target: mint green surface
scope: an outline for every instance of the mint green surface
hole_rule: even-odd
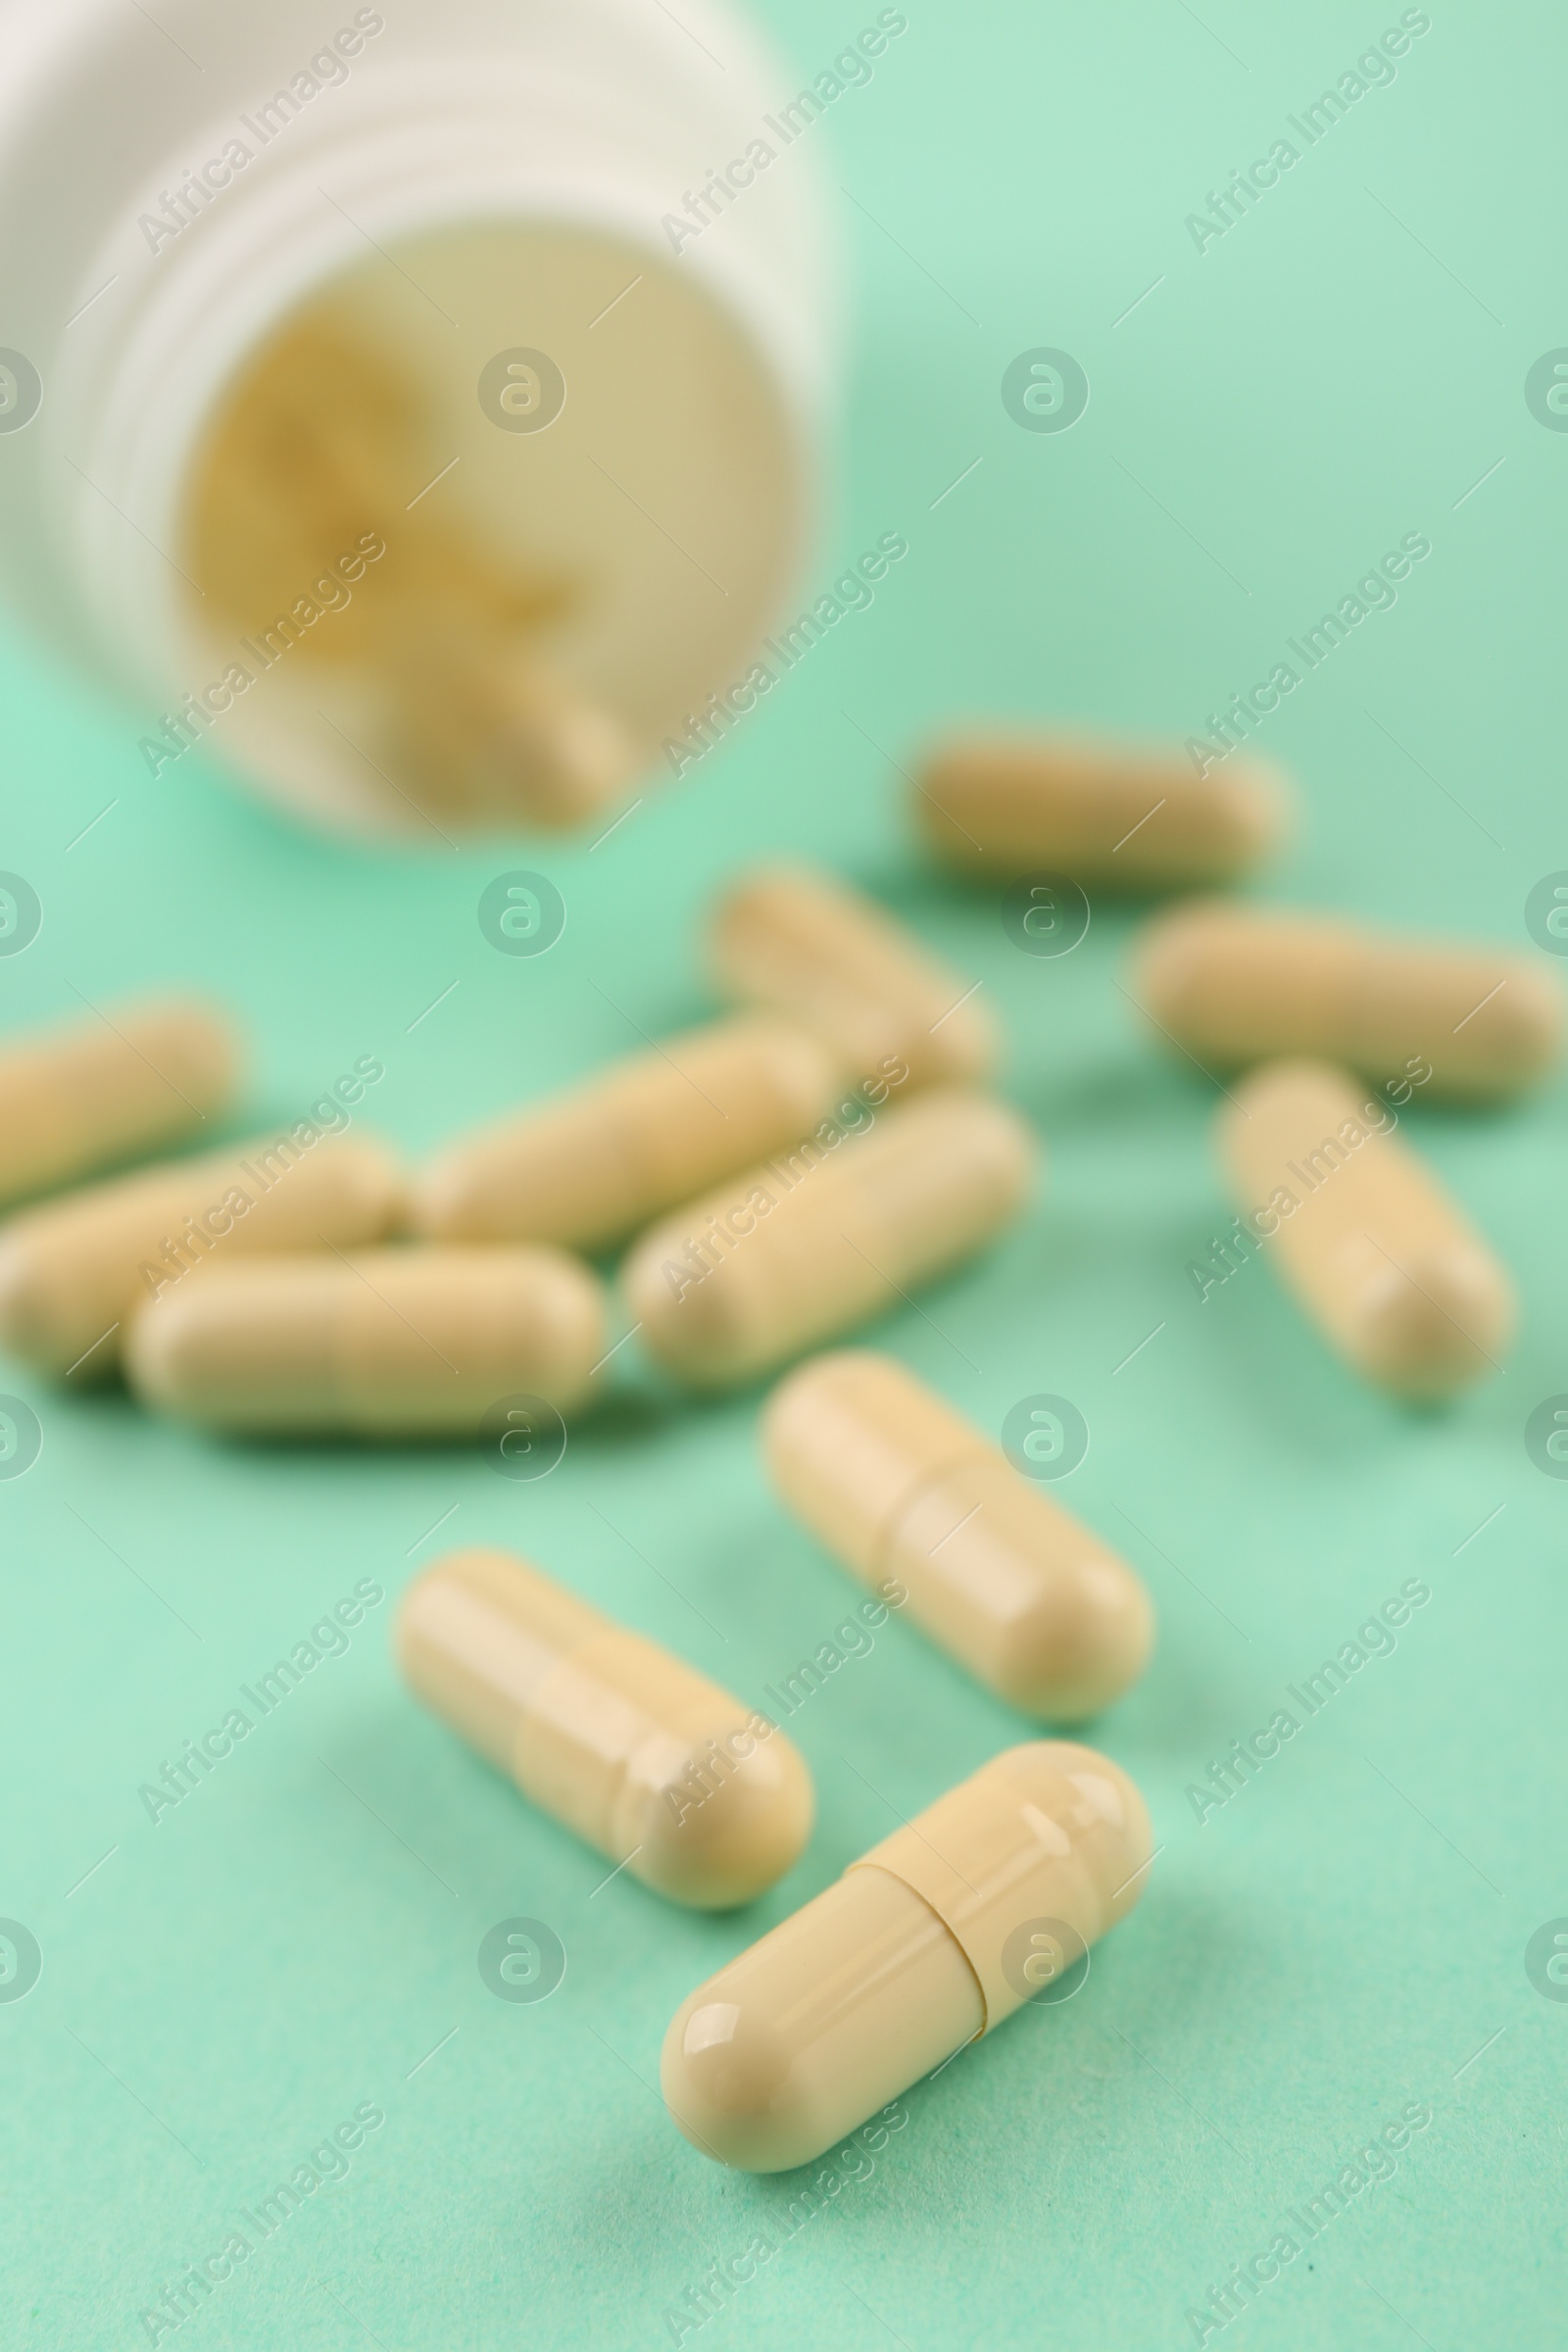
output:
[[[1405,1126],[1516,1271],[1523,1330],[1505,1373],[1446,1413],[1400,1410],[1337,1365],[1258,1263],[1200,1305],[1183,1272],[1223,1213],[1208,1142],[1213,1091],[1148,1042],[1118,988],[1135,912],[1097,903],[1088,941],[1059,964],[1017,953],[992,900],[936,879],[913,848],[895,760],[952,712],[1048,714],[1185,736],[1411,530],[1433,554],[1264,726],[1260,741],[1298,780],[1303,822],[1266,893],[1524,949],[1527,891],[1568,860],[1561,770],[1562,522],[1568,444],[1526,411],[1526,368],[1561,342],[1563,23],[1546,7],[1432,8],[1432,28],[1243,221],[1200,255],[1184,218],[1362,52],[1397,9],[1042,8],[910,4],[908,31],[812,133],[850,196],[854,325],[842,495],[821,578],[891,529],[911,553],[719,751],[600,847],[376,852],[307,839],[189,758],[150,783],[130,713],[5,644],[1,860],[40,891],[44,931],[0,976],[7,1029],[158,981],[201,984],[233,1004],[258,1040],[249,1124],[294,1115],[359,1054],[387,1065],[363,1112],[413,1152],[637,1043],[709,1010],[693,944],[703,903],[747,858],[784,849],[837,865],[983,983],[1009,1038],[1005,1090],[1048,1139],[1044,1196],[1001,1248],[873,1334],[988,1428],[1037,1391],[1074,1398],[1093,1440],[1062,1498],[1126,1550],[1157,1596],[1161,1638],[1148,1679],[1092,1733],[1147,1790],[1162,1848],[1144,1899],[1069,2004],[1025,2014],[908,2096],[906,2125],[687,2342],[710,2347],[1156,2347],[1200,2340],[1188,2314],[1411,2103],[1431,2122],[1215,2342],[1254,2352],[1560,2344],[1568,2014],[1526,1979],[1526,1940],[1567,1908],[1562,1486],[1526,1457],[1525,1418],[1568,1381],[1564,1083],[1494,1116],[1413,1107]],[[695,1983],[1027,1726],[897,1621],[791,1722],[820,1795],[807,1858],[746,1915],[683,1916],[541,1819],[400,1691],[386,1648],[393,1594],[449,1541],[509,1543],[754,1701],[844,1619],[853,1588],[768,1499],[756,1457],[757,1396],[683,1404],[626,1350],[617,1400],[539,1486],[505,1483],[468,1450],[255,1449],[212,1444],[4,1367],[45,1428],[37,1466],[0,1491],[0,1907],[40,1940],[42,1980],[1,2015],[7,2347],[129,2352],[162,2289],[243,2229],[254,2251],[165,2341],[220,2352],[486,2352],[668,2344],[667,2309],[783,2213],[802,2181],[724,2175],[675,2136],[654,2091],[664,2023]],[[365,1577],[388,1598],[186,1801],[152,1824],[137,1789]],[[1411,1577],[1432,1598],[1241,1795],[1200,1825],[1184,1790]],[[495,955],[475,927],[478,892],[514,863],[544,866],[568,902],[565,937],[537,962]],[[516,1913],[551,1922],[569,1954],[564,1984],[537,2007],[494,1999],[474,1965],[481,1936]],[[1088,414],[1060,436],[1020,431],[1001,407],[1002,370],[1033,345],[1064,346],[1090,374]],[[338,2180],[266,2237],[240,2220],[364,2102],[385,2112]],[[804,79],[876,12],[767,8]]]

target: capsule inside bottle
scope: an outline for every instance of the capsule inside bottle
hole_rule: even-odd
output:
[[[1138,1901],[1153,1847],[1148,1813],[1133,1782],[1109,1759],[1074,1743],[1042,1741],[1008,1749],[855,1863],[843,1878],[718,1972],[677,2010],[662,2046],[662,2092],[674,2122],[693,2146],[719,2162],[751,2172],[780,2172],[810,2161],[982,2033],[988,2033],[1047,1987],[1059,1961],[1071,1966]]]
[[[443,221],[372,246],[279,315],[275,271],[248,299],[253,338],[238,348],[180,488],[173,554],[192,586],[182,615],[189,669],[219,686],[196,710],[216,748],[318,820],[406,831],[431,845],[475,828],[601,824],[664,740],[700,760],[711,721],[695,716],[718,680],[743,678],[779,607],[794,560],[805,448],[763,348],[704,277],[609,226],[546,218]]]
[[[670,1899],[699,1908],[727,1908],[752,1900],[791,1868],[809,1836],[814,1806],[810,1778],[798,1751],[781,1732],[663,1648],[616,1625],[530,1564],[498,1550],[474,1549],[453,1553],[416,1579],[404,1595],[395,1631],[399,1667],[414,1692],[516,1783],[523,1794],[630,1875]]]

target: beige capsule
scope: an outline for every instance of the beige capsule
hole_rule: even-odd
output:
[[[1020,1473],[983,1434],[890,1357],[866,1351],[843,1351],[812,1359],[787,1377],[769,1398],[760,1433],[769,1477],[784,1502],[854,1574],[884,1592],[890,1578],[906,1590],[910,1616],[999,1695],[1026,1712],[1056,1721],[1080,1721],[1117,1698],[1141,1674],[1152,1643],[1153,1612],[1141,1579],[1109,1547]]]
[[[901,1065],[908,1085],[974,1080],[991,1075],[998,1057],[997,1026],[968,984],[874,904],[828,875],[783,864],[754,872],[722,897],[709,921],[709,963],[721,994],[798,1019],[829,1041],[852,1082],[886,1083]]]
[[[530,1564],[498,1550],[472,1549],[451,1554],[416,1579],[404,1595],[395,1629],[399,1667],[414,1692],[516,1783],[526,1796],[618,1866],[672,1900],[705,1909],[749,1902],[792,1867],[809,1835],[815,1805],[810,1777],[798,1751],[782,1733],[665,1649],[609,1620]]]
[[[321,1137],[307,1146],[286,1134],[114,1179],[20,1213],[0,1228],[0,1344],[37,1369],[87,1381],[108,1376],[119,1358],[122,1329],[134,1309],[212,1257],[270,1250],[350,1248],[382,1239],[403,1217],[402,1168],[387,1145],[364,1133]]]
[[[627,794],[640,765],[640,749],[611,712],[542,666],[530,652],[526,636],[482,599],[434,573],[424,583],[424,594],[406,596],[388,617],[383,676],[391,708],[390,740],[420,803],[474,824],[523,822],[551,831],[582,826]]]
[[[434,1240],[541,1240],[590,1250],[607,1247],[695,1193],[796,1140],[826,1118],[841,1092],[838,1072],[826,1048],[804,1030],[776,1019],[747,1016],[695,1029],[619,1063],[545,1102],[461,1138],[432,1161],[416,1179],[415,1228]]]
[[[1562,992],[1539,966],[1519,956],[1446,943],[1404,939],[1335,919],[1207,902],[1176,907],[1146,926],[1136,950],[1135,989],[1154,1026],[1204,1066],[1231,1068],[1284,1054],[1317,1055],[1342,1063],[1407,1100],[1413,1086],[1430,1084],[1433,1094],[1476,1100],[1506,1096],[1539,1078],[1560,1055],[1563,1022]]]
[[[106,1012],[8,1041],[0,1050],[0,1204],[74,1183],[115,1163],[175,1143],[226,1109],[234,1094],[242,1056],[238,1035],[223,1013],[198,999],[172,999],[114,1004]]]
[[[1152,1849],[1149,1816],[1133,1781],[1105,1756],[1070,1742],[1039,1741],[1005,1751],[859,1859],[839,1881],[710,1979],[677,2011],[663,2041],[661,2087],[675,2125],[700,2151],[742,2170],[774,2173],[810,2161],[979,2034],[988,2033],[1061,1978],[1138,1901]]]
[[[1247,1077],[1219,1113],[1218,1146],[1240,1212],[1240,1227],[1272,1260],[1310,1317],[1358,1372],[1400,1395],[1419,1399],[1443,1398],[1497,1368],[1514,1333],[1513,1287],[1502,1265],[1419,1158],[1393,1131],[1397,1114],[1339,1070],[1319,1063],[1293,1061],[1266,1065]]]
[[[961,1089],[932,1091],[828,1144],[820,1135],[698,1200],[643,1237],[622,1267],[623,1288],[645,1344],[658,1360],[696,1385],[716,1387],[749,1379],[867,1320],[983,1247],[1021,1211],[1039,1153],[1022,1120],[999,1102]]]
[[[554,1249],[455,1247],[270,1256],[211,1266],[136,1312],[125,1348],[126,1376],[144,1402],[203,1425],[232,1431],[325,1433],[337,1431],[377,1438],[479,1432],[488,1410],[510,1396],[539,1396],[563,1414],[580,1405],[607,1343],[603,1288],[583,1263]]]
[[[934,851],[951,866],[994,876],[1020,875],[1036,870],[1060,871],[1082,884],[1138,892],[1228,881],[1250,871],[1276,848],[1286,828],[1289,802],[1279,775],[1263,763],[1233,756],[1200,777],[1181,750],[1138,747],[1074,737],[1012,737],[973,733],[953,736],[932,747],[920,764],[912,809]]]

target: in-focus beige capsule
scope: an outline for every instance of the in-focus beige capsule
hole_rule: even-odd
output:
[[[111,1005],[109,1012],[12,1040],[0,1047],[0,1204],[72,1183],[138,1153],[170,1146],[222,1112],[233,1097],[241,1058],[239,1040],[231,1024],[216,1008],[190,998]]]
[[[0,1344],[39,1370],[89,1380],[108,1376],[118,1360],[123,1326],[136,1305],[156,1297],[211,1258],[254,1251],[344,1248],[374,1242],[396,1227],[405,1209],[402,1172],[389,1148],[367,1134],[319,1138],[308,1148],[286,1135],[123,1176],[25,1211],[0,1227]]]
[[[1366,1377],[1411,1398],[1445,1397],[1497,1368],[1515,1328],[1514,1291],[1504,1268],[1413,1152],[1393,1131],[1397,1114],[1336,1068],[1306,1061],[1268,1064],[1244,1080],[1219,1114],[1219,1148],[1239,1208],[1241,1232],[1258,1245],[1331,1342]]]
[[[136,1313],[125,1348],[126,1377],[146,1403],[211,1427],[238,1431],[344,1432],[372,1437],[478,1432],[489,1409],[511,1395],[539,1396],[564,1415],[580,1403],[607,1344],[603,1289],[585,1264],[554,1249],[457,1247],[278,1256],[211,1266]]]
[[[912,811],[939,857],[957,868],[1001,876],[1040,870],[1061,871],[1080,883],[1138,891],[1227,881],[1252,870],[1276,846],[1285,829],[1288,805],[1281,779],[1264,764],[1233,756],[1201,777],[1181,750],[1123,746],[1088,739],[964,734],[936,744],[921,762]]]
[[[606,1247],[725,1175],[790,1144],[827,1118],[842,1089],[839,1074],[825,1046],[792,1023],[750,1015],[693,1030],[620,1063],[548,1102],[462,1138],[433,1160],[416,1179],[414,1215],[417,1230],[437,1240],[545,1240],[588,1250]]]
[[[684,2003],[666,2032],[662,2068],[662,2096],[682,2133],[705,2154],[747,2171],[782,2171],[811,2160],[980,2034],[989,2032],[1062,1977],[1139,1899],[1152,1848],[1149,1817],[1136,1786],[1112,1761],[1082,1745],[1045,1740],[1008,1749],[859,1859],[839,1881],[720,1971]]]
[[[750,1900],[769,1886],[799,1858],[810,1830],[815,1802],[807,1765],[783,1734],[662,1647],[612,1622],[528,1563],[498,1550],[455,1552],[416,1580],[404,1595],[395,1632],[400,1667],[413,1691],[515,1782],[525,1795],[615,1864],[670,1899],[702,1908],[727,1908]]]
[[[1339,920],[1203,902],[1176,907],[1145,927],[1135,956],[1135,991],[1154,1024],[1205,1067],[1232,1068],[1285,1054],[1318,1055],[1349,1067],[1407,1101],[1412,1087],[1430,1083],[1433,1094],[1477,1100],[1504,1096],[1540,1077],[1559,1056],[1563,1024],[1562,993],[1544,971],[1520,956],[1442,943],[1400,939]]]
[[[1142,1672],[1152,1642],[1153,1613],[1142,1581],[1113,1551],[1019,1473],[983,1434],[890,1357],[866,1351],[846,1351],[811,1359],[775,1390],[762,1418],[762,1443],[769,1475],[782,1499],[846,1566],[873,1588],[895,1578],[906,1590],[908,1613],[997,1693],[1024,1711],[1056,1721],[1081,1721],[1117,1697]]]
[[[996,1025],[966,981],[947,967],[878,906],[834,879],[803,867],[781,866],[757,871],[724,896],[712,913],[709,936],[709,962],[720,993],[801,1020],[830,1042],[851,1080],[923,1085],[940,1080],[966,1081],[988,1077],[998,1060]]]
[[[630,1253],[623,1270],[623,1288],[647,1348],[665,1365],[695,1385],[719,1386],[752,1378],[901,1302],[907,1292],[961,1261],[998,1234],[1025,1204],[1038,1154],[1033,1138],[1015,1114],[995,1100],[965,1090],[937,1089],[828,1146],[817,1137],[743,1174],[650,1231]]]

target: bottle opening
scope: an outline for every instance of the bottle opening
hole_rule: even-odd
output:
[[[423,832],[586,825],[625,799],[709,698],[744,675],[797,564],[804,507],[803,457],[772,373],[742,326],[696,277],[615,234],[543,220],[446,226],[381,247],[312,291],[243,354],[210,412],[185,476],[178,527],[197,711],[215,750],[322,819]]]

